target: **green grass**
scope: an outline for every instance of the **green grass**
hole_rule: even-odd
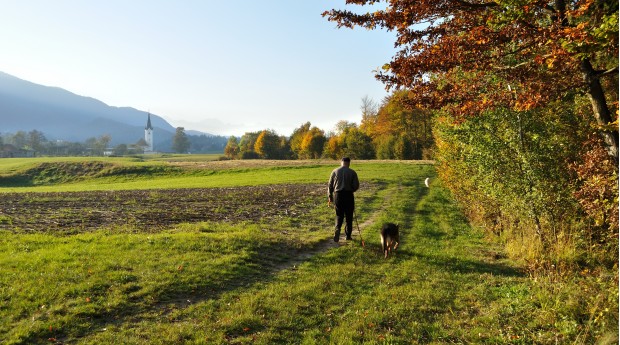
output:
[[[329,240],[332,234],[332,211],[323,204],[308,205],[305,222],[294,222],[289,218],[266,222],[233,222],[180,224],[158,233],[120,232],[114,229],[63,236],[47,234],[3,234],[0,238],[0,344],[27,344],[72,343],[83,344],[167,344],[178,343],[211,344],[358,344],[391,344],[500,343],[528,344],[617,343],[617,278],[584,274],[533,279],[506,257],[499,246],[486,241],[480,232],[471,228],[439,181],[432,180],[431,188],[424,187],[423,179],[434,176],[433,166],[393,162],[360,162],[354,166],[363,181],[373,181],[373,187],[357,193],[358,216],[366,246],[362,248],[357,230],[352,241],[337,246]],[[170,174],[168,186],[194,186],[238,184],[301,183],[326,182],[332,163],[305,166],[240,168],[202,171],[196,168]],[[377,231],[385,220],[401,224],[401,244],[395,256],[385,260],[380,250]],[[83,188],[107,181],[114,189],[145,188],[146,181],[117,180],[114,184],[105,177],[60,184],[56,188]],[[45,191],[54,185],[24,188],[33,191]],[[165,187],[166,175],[151,178]]]
[[[331,161],[305,165],[275,166],[256,161],[248,167],[237,168],[234,161],[223,162],[224,169],[219,167],[196,168],[190,165],[181,167],[174,165],[175,159],[161,160],[145,162],[136,162],[128,158],[111,158],[107,160],[95,160],[111,165],[97,175],[84,178],[75,177],[49,183],[41,176],[41,172],[36,172],[37,176],[30,176],[28,171],[45,162],[37,158],[28,162],[28,159],[19,160],[19,164],[10,162],[6,164],[11,168],[4,167],[4,162],[0,160],[0,173],[4,171],[5,184],[0,182],[0,192],[41,192],[115,190],[222,187],[276,184],[322,183],[337,163]],[[409,169],[428,171],[428,166],[407,161],[386,163],[382,162],[365,161],[355,163],[353,168],[368,181],[398,181]],[[82,158],[71,161],[77,164],[86,164],[91,162]],[[57,165],[63,161],[55,160]],[[231,168],[225,168],[228,162]],[[115,172],[115,169],[125,173]]]

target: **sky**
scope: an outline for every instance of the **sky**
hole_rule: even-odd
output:
[[[225,136],[270,129],[287,136],[306,121],[326,131],[332,130],[336,122],[343,120],[359,123],[361,119],[361,99],[366,96],[380,103],[387,94],[383,84],[375,79],[373,71],[389,61],[394,54],[394,33],[378,30],[336,28],[336,24],[322,17],[321,13],[332,8],[366,12],[374,8],[346,5],[344,0],[251,0],[229,1],[197,0],[115,0],[95,1],[73,0],[0,0],[0,71],[39,84],[63,88],[76,94],[96,98],[111,106],[131,107],[161,116],[173,126]]]

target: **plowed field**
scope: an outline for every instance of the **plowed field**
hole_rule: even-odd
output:
[[[271,220],[283,217],[302,218],[309,208],[324,203],[326,190],[324,185],[278,185],[224,188],[143,190],[46,193],[0,193],[0,230],[5,230],[22,233],[34,232],[59,233],[69,233],[91,231],[103,228],[127,228],[142,232],[153,232],[172,227],[176,224],[187,222],[216,221],[248,221]]]

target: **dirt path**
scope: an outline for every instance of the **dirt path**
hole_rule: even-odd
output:
[[[354,218],[354,223],[353,240],[347,241],[342,239],[338,242],[334,242],[332,236],[333,232],[331,232],[329,237],[321,241],[311,249],[302,252],[283,263],[274,266],[271,272],[275,272],[288,269],[296,269],[296,267],[314,256],[325,252],[331,249],[347,245],[362,245],[366,246],[369,240],[365,232],[368,227],[375,223],[380,214],[386,209],[390,199],[389,197],[384,199],[381,207],[377,209],[367,218],[361,223],[357,223],[358,219]],[[363,240],[363,244],[359,243]],[[357,227],[359,224],[359,231]],[[401,185],[397,188],[400,189]]]

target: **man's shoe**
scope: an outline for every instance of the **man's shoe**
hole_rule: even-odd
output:
[[[350,236],[346,237],[346,240],[352,240],[352,238],[353,237]]]
[[[333,237],[334,241],[334,242],[338,242],[340,237],[340,231],[335,231],[334,238]]]

